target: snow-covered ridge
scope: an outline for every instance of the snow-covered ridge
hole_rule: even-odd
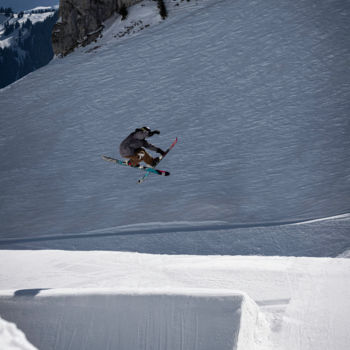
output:
[[[49,12],[53,12],[59,9],[59,5],[54,5],[56,6],[38,6],[32,9],[23,11],[23,12],[27,14],[42,13]]]
[[[30,10],[17,13],[11,13],[0,25],[0,89],[19,79],[25,75],[42,66],[47,64],[53,57],[53,53],[51,43],[51,31],[58,15],[57,7],[40,7]]]
[[[15,13],[9,18],[0,25],[0,48],[10,47],[14,50],[18,49],[17,48],[17,43],[19,35],[24,39],[26,36],[28,31],[24,31],[23,27],[27,21],[30,21],[33,26],[36,23],[45,21],[49,17],[53,16],[58,9],[55,7],[38,7],[31,10],[27,10],[19,13]],[[24,32],[19,34],[22,31]]]

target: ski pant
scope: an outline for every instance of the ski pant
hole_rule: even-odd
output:
[[[143,161],[144,162],[149,165],[152,166],[154,162],[154,158],[147,153],[143,148],[140,148],[136,150],[134,155],[125,157],[125,158],[129,159],[129,161],[130,165],[135,166],[139,165],[139,163]]]

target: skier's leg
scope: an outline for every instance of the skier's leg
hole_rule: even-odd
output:
[[[132,166],[138,166],[140,162],[137,155],[135,156],[124,157],[128,159],[128,164]]]
[[[130,159],[129,160],[129,164],[133,166],[138,166],[141,161],[142,163],[142,161],[151,166],[153,166],[154,162],[154,160],[144,149],[140,148],[141,149],[136,150],[134,155],[126,158]]]
[[[152,166],[153,166],[154,162],[154,158],[147,152],[143,149],[142,149],[137,152],[139,159],[147,164],[147,165]]]

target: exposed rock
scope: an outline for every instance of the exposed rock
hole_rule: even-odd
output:
[[[100,35],[103,28],[103,22],[113,15],[116,11],[117,13],[123,5],[127,7],[141,1],[142,0],[60,0],[60,6],[59,10],[60,14],[60,19],[53,28],[52,37],[52,45],[55,55],[64,56],[71,52],[76,47],[80,45],[84,46],[90,43]]]

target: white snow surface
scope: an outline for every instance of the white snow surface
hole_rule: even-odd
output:
[[[162,21],[157,7],[157,3],[151,0],[144,0],[142,2],[128,8],[128,15],[126,19],[122,20],[121,16],[117,15],[111,18],[104,23],[105,27],[102,38],[98,42],[96,45],[89,45],[93,47],[88,50],[89,53],[96,47],[98,48],[105,45],[128,38],[137,34],[151,26],[158,24]]]
[[[168,1],[169,19],[161,21],[154,2],[146,1],[131,8],[126,22],[114,17],[107,21],[103,37],[96,42],[48,65],[1,90],[0,168],[0,316],[24,331],[30,342],[39,349],[98,348],[140,349],[347,350],[350,346],[348,319],[350,311],[350,203],[350,147],[349,126],[350,88],[349,1],[236,1]],[[100,155],[118,156],[118,144],[128,133],[143,125],[162,131],[149,141],[165,149],[177,135],[179,142],[158,167],[172,172],[169,178],[150,175],[143,185],[136,184],[142,172],[104,162]]]
[[[15,324],[6,321],[0,318],[0,348],[3,350],[36,350],[37,348],[31,345],[26,338],[23,332],[17,328]]]
[[[235,349],[232,342],[234,333],[241,337],[242,344],[236,349],[321,349],[347,350],[350,340],[347,321],[350,308],[350,259],[281,257],[153,255],[121,252],[75,252],[42,250],[38,251],[3,251],[0,257],[0,264],[7,267],[1,270],[0,281],[0,313],[4,318],[17,323],[26,333],[29,340],[40,349],[40,342],[57,342],[57,349],[68,349],[68,342],[80,341],[82,331],[88,329],[91,344],[96,345],[94,336],[115,345],[117,340],[111,334],[120,334],[121,346],[111,347],[121,349],[181,349],[200,349]],[[74,325],[76,333],[72,334],[68,330]],[[33,315],[39,327],[33,325]],[[127,337],[121,335],[127,327]],[[184,341],[182,347],[178,342],[180,338]]]

